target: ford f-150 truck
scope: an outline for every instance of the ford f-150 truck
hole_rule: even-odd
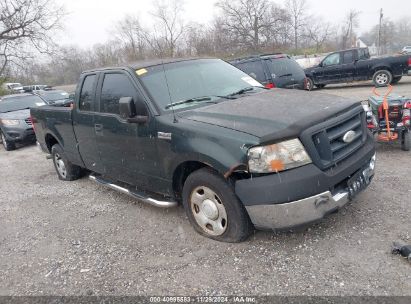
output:
[[[318,66],[305,69],[306,76],[308,77],[308,84],[309,88],[317,87],[322,89],[326,84],[343,83],[357,81],[372,80],[375,86],[380,87],[399,82],[404,75],[411,75],[411,56],[407,55],[391,56],[371,58],[369,53],[368,48],[359,48],[336,52],[330,54],[321,61]]]
[[[91,70],[83,73],[78,83],[72,108],[44,107],[31,110],[32,119],[39,144],[44,151],[50,154],[59,178],[64,181],[78,179],[86,169],[92,180],[133,196],[139,200],[160,207],[170,207],[182,202],[191,223],[199,233],[219,241],[236,242],[244,240],[254,229],[287,229],[319,220],[344,205],[369,184],[374,175],[375,155],[374,141],[367,129],[364,109],[360,103],[329,95],[277,89],[269,91],[248,75],[222,60],[203,58],[142,62],[132,66]]]

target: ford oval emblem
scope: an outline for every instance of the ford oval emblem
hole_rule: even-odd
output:
[[[356,132],[352,130],[351,130],[347,132],[346,132],[342,138],[342,140],[346,143],[351,143],[354,139],[356,135]]]

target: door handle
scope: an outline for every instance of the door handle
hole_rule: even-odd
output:
[[[96,133],[99,133],[103,131],[103,125],[101,124],[95,124],[94,127]]]

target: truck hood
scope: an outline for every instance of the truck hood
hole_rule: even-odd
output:
[[[30,117],[30,109],[24,109],[22,110],[14,111],[12,112],[0,113],[0,118],[5,119],[15,119],[22,120],[26,119]]]
[[[228,100],[216,104],[179,113],[178,116],[182,118],[204,123],[215,125],[253,135],[261,138],[261,141],[278,139],[283,138],[298,137],[303,130],[313,125],[338,115],[356,106],[360,106],[360,102],[328,94],[295,90],[275,89],[268,91],[264,91],[260,93],[252,93],[240,98],[233,100]]]

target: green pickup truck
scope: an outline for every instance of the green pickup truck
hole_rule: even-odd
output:
[[[374,174],[375,158],[374,140],[367,129],[364,109],[360,103],[329,95],[277,89],[269,90],[243,72],[222,60],[205,58],[146,61],[132,66],[91,70],[83,73],[77,86],[73,107],[42,107],[31,110],[31,117],[39,145],[52,159],[59,178],[66,181],[77,179],[87,172],[92,180],[132,196],[138,200],[160,207],[171,207],[182,204],[192,225],[201,234],[220,241],[238,242],[246,239],[254,229],[287,229],[316,221],[339,209],[370,184]]]

